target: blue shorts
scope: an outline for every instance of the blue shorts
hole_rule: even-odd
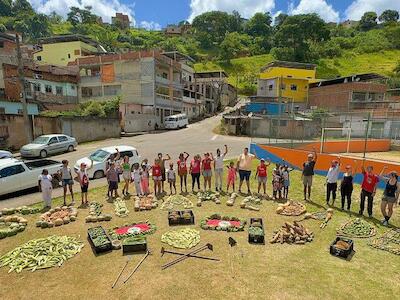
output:
[[[283,184],[285,188],[286,187],[289,187],[290,185],[290,181],[288,180],[284,180]]]
[[[244,181],[243,180],[249,181],[251,173],[251,171],[241,170],[239,170],[239,175],[240,181]]]
[[[203,176],[206,177],[211,177],[212,175],[212,170],[203,170]]]
[[[73,185],[74,183],[72,179],[63,179],[62,181],[62,185],[63,187]]]

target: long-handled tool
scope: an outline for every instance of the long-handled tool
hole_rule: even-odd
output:
[[[146,258],[150,255],[150,251],[148,249],[145,255],[139,262],[135,267],[133,270],[124,281],[124,283],[125,283],[130,279],[140,266]]]
[[[230,246],[230,258],[231,274],[232,278],[235,278],[234,271],[233,253],[233,247],[237,245],[236,239],[235,241],[232,237],[229,237],[228,240],[228,242]]]
[[[168,250],[166,250],[163,246],[161,249],[161,256],[163,256],[165,252],[166,253],[173,254],[183,256],[187,254],[180,252],[179,252]],[[216,258],[209,257],[205,256],[195,255],[189,255],[189,257],[203,259],[207,260],[220,261],[220,259]]]
[[[112,286],[112,288],[114,288],[121,276],[128,264],[131,259],[131,256],[128,256],[128,258],[124,266],[121,270],[114,282]]]
[[[190,252],[178,258],[177,259],[166,264],[161,267],[162,269],[163,270],[169,267],[186,259],[190,257],[190,255],[193,255],[198,253],[206,249],[213,251],[213,247],[212,245],[208,243],[208,244]]]

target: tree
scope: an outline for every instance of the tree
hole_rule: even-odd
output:
[[[30,38],[36,39],[42,37],[48,36],[50,34],[49,25],[49,21],[47,16],[43,14],[35,14],[27,19],[26,21],[26,25],[28,29],[28,34]]]
[[[26,0],[16,0],[13,2],[12,9],[13,15],[16,16],[20,15],[24,13],[29,14],[35,14],[35,13],[30,3]]]
[[[400,61],[399,61],[396,66],[393,70],[393,71],[398,77],[400,74]]]
[[[374,12],[365,12],[361,19],[359,23],[359,29],[363,31],[367,31],[377,27],[377,14]]]
[[[286,19],[288,16],[287,14],[281,13],[277,16],[276,16],[274,22],[276,27],[278,27],[283,24]]]
[[[0,33],[3,33],[7,31],[7,29],[5,25],[4,24],[0,24]]]
[[[11,16],[12,10],[12,1],[10,0],[0,0],[0,16]]]
[[[269,37],[271,33],[271,28],[272,18],[269,12],[265,13],[257,13],[253,15],[247,23],[245,27],[245,30],[248,35],[255,37]]]
[[[399,19],[399,12],[395,10],[385,10],[379,17],[379,21],[386,24],[391,23],[396,23]]]
[[[251,38],[249,36],[245,34],[241,34],[237,32],[231,32],[233,33],[228,33],[223,41],[220,45],[219,49],[220,51],[220,55],[221,59],[230,62],[231,59],[239,56],[239,55],[244,53],[248,51],[248,47],[251,42]]]
[[[78,24],[93,24],[97,22],[98,17],[94,14],[91,11],[92,7],[90,6],[85,6],[83,10],[77,7],[70,7],[70,11],[67,15],[67,19],[74,27]]]
[[[62,16],[58,14],[54,11],[50,13],[48,18],[51,23],[54,24],[60,24],[64,21],[63,20]]]

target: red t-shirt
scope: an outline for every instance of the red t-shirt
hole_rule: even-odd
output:
[[[211,170],[211,159],[203,159],[202,163],[203,169],[204,170]]]
[[[182,173],[187,171],[186,159],[182,159],[184,160],[179,160],[177,161],[178,169],[178,173]]]
[[[198,160],[192,160],[191,163],[191,172],[194,174],[200,173],[200,161]]]
[[[265,165],[259,165],[257,168],[259,178],[260,177],[267,177],[267,166]]]
[[[375,187],[379,181],[379,177],[377,175],[369,173],[363,172],[363,176],[364,174],[362,185],[361,184],[362,189],[373,194]]]
[[[153,165],[152,168],[152,175],[156,177],[162,176],[161,175],[161,167],[158,165]]]

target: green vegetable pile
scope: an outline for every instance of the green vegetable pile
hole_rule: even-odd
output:
[[[177,194],[178,195],[173,195],[167,198],[168,199],[161,204],[160,209],[165,210],[172,210],[177,206],[182,206],[186,209],[192,208],[193,207],[193,203],[187,198],[181,195]]]
[[[110,241],[103,228],[101,227],[94,227],[96,228],[91,228],[88,230],[89,236],[90,236],[94,246],[97,248],[97,247],[101,247],[105,246],[110,243]]]
[[[391,230],[386,232],[380,237],[375,238],[370,241],[369,244],[371,247],[385,251],[387,251],[397,255],[400,255],[400,229],[393,229]]]
[[[138,236],[132,236],[124,239],[122,243],[123,246],[128,246],[145,244],[146,242],[146,238],[144,236],[140,235]]]
[[[374,236],[376,233],[376,229],[371,225],[367,222],[359,218],[354,219],[344,224],[337,230],[337,234],[340,236],[344,236],[356,238],[366,238]]]
[[[203,201],[212,201],[216,203],[216,204],[220,204],[221,202],[219,198],[220,194],[216,192],[210,191],[207,191],[203,192],[199,192],[198,195],[198,199],[197,206],[201,206]]]
[[[86,217],[85,220],[86,223],[95,222],[107,221],[111,221],[112,217],[110,214],[102,214],[102,209],[103,205],[99,203],[95,202],[91,202],[90,204],[89,211],[89,216]]]
[[[22,207],[14,208],[3,208],[0,213],[0,215],[4,215],[2,216],[8,215],[12,215],[18,213],[25,215],[31,214],[35,214],[40,212],[41,210],[41,208],[35,208],[24,206],[20,206]]]
[[[118,198],[114,201],[115,213],[118,217],[124,217],[128,216],[129,212],[128,207],[127,209],[126,203],[125,201],[119,198]]]
[[[187,228],[174,231],[168,231],[162,235],[161,240],[161,242],[165,243],[173,247],[183,249],[188,249],[196,246],[200,241],[200,232],[194,229]]]
[[[16,216],[7,216],[3,217],[0,217],[0,239],[16,235],[18,233],[24,231],[27,225],[27,220],[22,217]]]
[[[32,240],[0,257],[0,267],[8,266],[10,267],[9,272],[15,271],[19,273],[24,269],[31,270],[32,272],[36,270],[49,268],[59,266],[59,267],[67,260],[71,258],[81,251],[84,244],[73,237],[65,236],[48,236],[50,237]]]
[[[250,226],[248,230],[250,235],[257,236],[264,236],[264,232],[262,228],[260,227],[258,227]]]

